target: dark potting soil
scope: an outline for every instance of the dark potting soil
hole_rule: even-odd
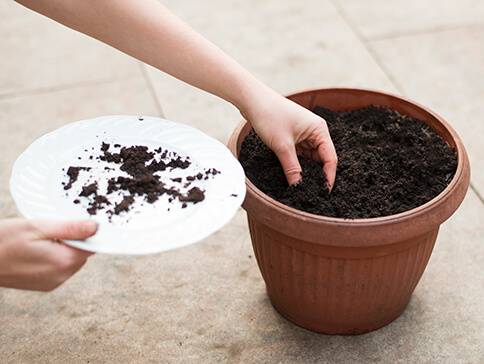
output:
[[[327,122],[339,159],[336,179],[332,192],[328,193],[325,177],[320,163],[299,157],[302,168],[302,180],[297,186],[288,186],[282,169],[275,154],[269,149],[253,131],[243,140],[239,158],[248,178],[263,192],[282,203],[297,209],[320,215],[352,219],[385,216],[402,212],[424,204],[442,192],[449,183],[455,173],[457,162],[456,154],[444,140],[422,121],[399,113],[385,107],[372,106],[356,110],[335,112],[318,106],[312,111],[324,118]]]
[[[183,195],[179,196],[179,200],[185,202],[198,202],[203,201],[205,197],[204,193],[201,189],[197,187],[193,187],[188,191],[187,195]]]
[[[69,190],[76,181],[77,181],[80,171],[88,171],[92,168],[86,167],[71,167],[73,166],[69,167],[66,173],[69,178],[68,184],[64,184],[64,190]]]
[[[205,192],[198,187],[192,187],[187,193],[183,193],[177,186],[167,186],[156,173],[168,169],[172,171],[178,169],[187,169],[191,164],[190,157],[183,158],[175,153],[160,149],[149,150],[147,146],[122,146],[116,143],[113,147],[119,151],[110,151],[110,144],[103,142],[100,148],[101,154],[95,158],[113,165],[119,165],[120,170],[126,172],[128,176],[109,177],[106,196],[99,194],[97,182],[87,183],[81,187],[80,197],[88,198],[89,204],[86,210],[90,215],[96,215],[98,211],[104,209],[108,206],[114,207],[106,211],[109,216],[118,215],[131,209],[137,195],[141,197],[150,204],[158,200],[160,196],[166,194],[170,196],[169,200],[170,204],[176,199],[182,204],[182,208],[186,208],[188,203],[197,204],[205,199]],[[192,176],[185,177],[185,181],[180,177],[170,179],[175,182],[180,186],[187,187],[195,180],[207,179],[221,172],[213,168],[209,168],[202,173],[200,172]],[[69,179],[68,183],[63,183],[65,191],[71,189],[73,184],[77,181],[80,171],[91,171],[90,167],[78,167],[70,166],[67,172]],[[112,199],[112,193],[120,190],[124,195],[122,200],[116,204]],[[114,170],[114,168],[106,166],[103,170]],[[81,201],[77,198],[73,202],[78,205]],[[93,154],[88,159],[94,159]]]

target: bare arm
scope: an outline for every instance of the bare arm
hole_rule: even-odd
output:
[[[18,2],[71,28],[91,36],[165,72],[192,85],[218,96],[234,104],[249,121],[264,141],[279,157],[289,183],[299,182],[301,169],[296,154],[296,148],[305,154],[322,161],[329,185],[332,187],[335,178],[337,158],[325,121],[317,116],[282,97],[259,81],[235,61],[172,14],[156,0],[19,0]]]

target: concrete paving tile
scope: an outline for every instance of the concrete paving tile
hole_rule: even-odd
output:
[[[376,332],[356,337],[318,335],[292,325],[276,313],[269,302],[252,250],[244,213],[241,209],[229,225],[199,244],[161,254],[143,257],[93,256],[82,271],[53,293],[46,294],[5,289],[0,289],[0,356],[5,363],[192,363],[450,363],[481,363],[484,358],[484,324],[482,267],[483,263],[484,207],[471,190],[461,208],[442,228],[429,265],[405,313],[392,324]],[[263,80],[284,93],[301,88],[339,85],[369,87],[395,91],[388,79],[328,1],[304,2],[218,0],[211,2],[166,2],[168,6],[216,43],[220,45]],[[477,116],[484,111],[478,100],[482,93],[482,31],[467,30],[432,34],[370,43],[372,48],[404,93],[441,113],[453,123],[464,138],[472,159],[474,184],[481,186],[478,137],[483,133]],[[7,146],[0,154],[0,217],[14,216],[15,212],[7,187],[10,168],[15,158],[33,139],[69,121],[108,114],[156,114],[157,110],[145,82],[134,74],[132,79],[59,91],[0,99],[0,134]],[[224,141],[239,118],[237,111],[222,101],[194,90],[151,69],[149,73],[168,117],[189,123]],[[56,75],[40,76],[34,87],[51,87],[50,79],[61,85],[101,79],[96,69],[78,79],[66,69],[62,77]],[[1,3],[1,18],[0,29],[27,26],[35,18],[13,16],[14,3]],[[29,76],[48,66],[31,66],[22,83],[0,78],[0,83],[24,93]],[[119,73],[105,69],[109,77],[117,78]],[[117,69],[124,78],[123,64]],[[43,28],[32,25],[31,30]]]
[[[68,122],[94,117],[117,114],[133,114],[158,115],[154,100],[147,87],[144,79],[138,78],[93,86],[88,86],[59,91],[26,96],[21,96],[0,100],[0,132],[4,146],[0,155],[0,217],[14,216],[16,212],[9,193],[8,184],[11,168],[18,155],[36,138]]]
[[[160,362],[173,363],[374,363],[478,363],[484,356],[481,343],[484,332],[484,319],[480,304],[483,299],[481,266],[484,258],[482,247],[484,208],[471,190],[458,212],[442,228],[429,265],[405,313],[393,323],[378,331],[357,337],[318,335],[292,325],[274,311],[266,296],[263,282],[254,259],[243,211],[239,212],[230,224],[200,244],[162,254],[135,258],[97,255],[91,258],[85,268],[65,285],[49,294],[4,290],[0,291],[0,304],[2,308],[1,355],[7,362],[72,363]]]
[[[0,2],[0,48],[2,52],[0,59],[0,96],[25,92],[31,90],[55,88],[80,83],[84,84],[93,82],[137,77],[141,74],[137,61],[97,41],[68,29],[11,1]]]
[[[285,2],[282,6],[280,1],[233,0],[229,1],[217,0],[209,2],[190,3],[175,1],[163,1],[171,10],[241,63],[263,81],[282,93],[287,93],[309,88],[339,86],[372,88],[395,91],[385,75],[347,25],[339,16],[336,10],[329,1]],[[149,73],[167,118],[185,121],[220,139],[224,142],[235,125],[241,118],[236,109],[210,95],[204,94],[150,67]]]
[[[484,146],[481,139],[484,134],[484,27],[470,27],[463,29],[411,36],[400,37],[389,40],[372,41],[370,45],[384,66],[400,86],[402,92],[411,98],[429,107],[447,119],[455,128],[463,139],[471,160],[472,174],[471,178],[482,197],[484,193]]]
[[[484,2],[473,0],[428,0],[424,1],[416,0],[373,0],[369,1],[353,0],[333,0],[342,10],[347,17],[357,28],[362,35],[367,39],[386,37],[390,37],[397,34],[431,31],[437,29],[457,27],[473,24],[484,24]]]

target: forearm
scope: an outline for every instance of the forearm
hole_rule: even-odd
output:
[[[173,15],[161,4],[156,0],[119,0],[115,1],[103,0],[19,0],[18,2],[33,10],[76,30],[93,37],[194,86],[216,95],[232,103],[242,111],[255,100],[254,90],[266,92],[272,92],[257,80],[234,60]]]
[[[173,15],[156,0],[17,0],[18,2],[71,28],[91,36],[116,48],[177,78],[229,101],[237,107],[266,144],[273,150],[280,160],[289,184],[294,184],[300,181],[301,168],[296,153],[296,146],[305,150],[312,158],[323,161],[328,184],[331,189],[335,180],[337,157],[325,121],[311,112],[281,96],[260,82],[236,62]]]

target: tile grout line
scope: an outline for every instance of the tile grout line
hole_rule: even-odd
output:
[[[155,104],[155,106],[160,117],[164,117],[163,109],[158,99],[156,91],[150,78],[147,71],[145,64],[141,62],[139,62],[139,66],[144,79]]]
[[[2,101],[16,98],[21,97],[37,95],[51,93],[74,89],[100,85],[105,85],[115,83],[122,80],[115,78],[111,79],[107,79],[94,81],[87,81],[74,83],[55,86],[41,88],[21,90],[21,91],[0,94],[0,101]],[[134,79],[136,76],[126,77],[127,80]]]
[[[369,43],[372,40],[367,40],[359,31],[352,21],[348,18],[343,10],[338,3],[334,0],[330,0],[337,12],[350,28],[357,38],[362,44],[368,52],[375,62],[398,92],[404,96],[403,88],[395,79],[391,74],[388,69],[384,66],[379,58],[374,51]],[[477,189],[471,181],[470,183],[470,188],[476,195],[482,204],[484,205],[484,198]]]
[[[484,196],[482,196],[478,190],[473,184],[474,183],[470,183],[470,188],[476,195],[483,205],[484,205]]]
[[[385,75],[391,83],[400,94],[403,94],[402,87],[391,74],[388,69],[384,66],[382,62],[368,43],[364,36],[360,33],[358,29],[348,17],[337,1],[333,0],[330,0],[337,12],[348,26],[360,42],[368,52],[373,60]]]
[[[463,30],[471,28],[483,28],[484,24],[478,23],[470,23],[468,24],[460,24],[452,26],[445,26],[445,25],[437,27],[425,29],[417,29],[399,32],[383,34],[364,38],[364,42],[380,41],[391,40],[397,38],[401,38],[421,35],[432,34],[449,31],[454,31]]]

